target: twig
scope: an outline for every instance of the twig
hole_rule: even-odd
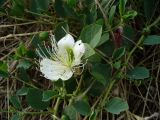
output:
[[[159,115],[160,114],[156,112],[150,116],[144,118],[144,120],[149,120],[156,117],[157,119]]]
[[[8,38],[19,37],[28,36],[37,34],[41,32],[53,32],[51,30],[49,31],[40,31],[29,33],[15,34],[10,34],[6,36],[0,37],[0,42],[4,40],[5,38],[7,41]]]
[[[38,23],[38,21],[30,21],[32,22],[28,22],[17,24],[5,25],[0,25],[0,28],[11,27],[18,26],[31,24]]]

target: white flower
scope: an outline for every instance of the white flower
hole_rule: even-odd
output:
[[[85,47],[81,40],[78,40],[76,43],[73,37],[69,34],[66,34],[65,36],[58,41],[58,43],[57,44],[54,35],[51,36],[51,41],[52,49],[49,49],[51,48],[45,46],[45,49],[49,55],[49,57],[47,57],[46,53],[42,49],[40,46],[38,51],[37,49],[37,53],[41,56],[42,60],[40,60],[40,70],[43,74],[45,78],[56,81],[57,79],[67,80],[71,78],[74,72],[76,67],[80,67],[80,65],[84,65],[81,63],[81,59],[85,51]]]

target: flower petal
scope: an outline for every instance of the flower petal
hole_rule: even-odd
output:
[[[73,47],[75,43],[74,39],[70,34],[66,34],[63,38],[59,40],[57,44],[58,44],[58,48],[60,49],[67,48],[72,48]]]
[[[70,68],[67,68],[69,67],[63,65],[62,63],[58,61],[54,61],[50,59],[44,58],[40,63],[40,70],[44,75],[45,78],[55,81],[61,78],[63,80],[67,80],[72,77],[73,73]]]
[[[76,65],[80,64],[81,60],[80,62],[82,55],[83,57],[83,55],[85,51],[85,47],[84,42],[83,44],[81,40],[80,40],[76,42],[73,49],[74,56],[75,58],[74,65]]]

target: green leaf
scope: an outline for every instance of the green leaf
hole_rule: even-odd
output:
[[[131,11],[126,11],[128,12],[123,15],[123,19],[127,20],[132,19],[133,19],[137,16],[137,12],[133,10],[129,10]]]
[[[149,35],[151,36],[147,36],[145,39],[143,44],[146,45],[156,45],[160,44],[160,36],[156,35]]]
[[[125,36],[125,38],[123,38],[122,42],[123,40],[123,46],[127,48],[131,48],[132,47],[134,42],[135,42],[134,39],[136,35],[136,33],[134,29],[130,26],[125,26],[123,29],[123,36]],[[128,39],[129,39],[129,40],[128,41]]]
[[[91,75],[98,81],[104,85],[108,82],[106,81],[109,81],[111,76],[111,70],[110,66],[106,64],[96,63],[96,65],[95,63],[91,69]]]
[[[31,79],[27,72],[24,68],[19,68],[18,71],[18,76],[22,81],[29,82]]]
[[[30,9],[32,12],[36,13],[40,13],[47,10],[49,7],[50,0],[31,0]]]
[[[109,15],[109,23],[112,24],[113,22],[114,14],[115,16],[116,7],[117,6],[113,5],[110,10]]]
[[[26,70],[30,68],[32,64],[29,60],[21,59],[23,60],[19,60],[19,65],[18,63],[17,68],[24,68]]]
[[[89,24],[95,23],[97,18],[97,7],[94,5],[92,5],[90,9],[89,7],[86,12],[86,23]],[[96,22],[96,24],[97,24],[97,23]]]
[[[21,109],[22,107],[19,99],[18,96],[15,95],[10,97],[10,101],[15,108],[17,109]]]
[[[37,110],[42,110],[46,109],[49,105],[49,101],[46,102],[42,101],[42,99],[43,95],[42,97],[43,92],[41,90],[35,89],[31,88],[33,89],[29,89],[27,96],[27,98],[26,98],[29,105],[33,108]]]
[[[144,0],[144,9],[145,17],[149,20],[153,17],[151,16],[155,16],[153,14],[155,11],[157,4],[156,6],[156,2],[159,2],[156,0]]]
[[[5,0],[0,0],[0,7],[4,5],[3,4],[7,1]]]
[[[77,120],[78,119],[77,114],[78,114],[72,105],[65,107],[64,111],[65,115],[67,115],[68,116],[70,120]]]
[[[9,76],[8,70],[8,66],[6,62],[2,61],[0,61],[0,77],[1,77],[5,78]]]
[[[113,52],[113,56],[112,56],[114,60],[120,59],[125,53],[125,49],[126,48],[122,47],[117,49]]]
[[[43,96],[42,101],[48,101],[52,99],[54,97],[58,96],[58,92],[56,91],[50,90],[45,91],[43,92]]]
[[[125,7],[127,0],[119,0],[119,12],[121,16],[123,16],[125,12]]]
[[[113,98],[110,100],[108,100],[110,101],[106,103],[105,108],[107,111],[113,114],[120,114],[120,112],[127,110],[128,110],[129,107],[128,106],[127,102],[123,101],[121,98],[115,97]]]
[[[131,70],[127,73],[127,77],[131,79],[144,79],[149,77],[150,76],[149,71],[149,70],[144,67],[135,67],[135,68]]]
[[[17,91],[16,94],[20,96],[22,96],[27,95],[29,88],[27,87],[23,87]]]
[[[67,13],[66,12],[64,8],[64,4],[63,0],[55,0],[55,2],[54,7],[57,14],[62,17],[65,17]]]
[[[90,93],[88,94],[94,97],[97,97],[101,95],[105,89],[105,88],[109,83],[109,82],[104,86],[101,82],[97,81],[95,81],[95,82],[92,86],[88,93]],[[92,82],[89,77],[89,81],[87,78],[88,82],[87,80],[87,85],[90,86],[90,83]]]
[[[121,61],[118,61],[114,63],[113,66],[114,68],[119,69],[121,66]]]
[[[56,27],[54,33],[55,31],[55,39],[58,41],[68,33],[69,33],[69,27],[67,23],[68,22],[63,22],[59,23]]]
[[[24,6],[25,8],[24,4],[24,0],[11,0],[11,4],[12,4],[10,11],[10,14],[14,16],[20,17],[24,16]]]
[[[90,24],[92,25],[89,25],[83,28],[83,29],[80,35],[80,38],[84,43],[88,43],[92,48],[95,48],[97,46],[101,39],[102,30],[102,26],[100,25],[94,24]]]
[[[18,57],[24,57],[27,52],[27,48],[26,48],[24,43],[22,41],[19,45],[19,46],[16,50],[15,55]]]
[[[79,100],[80,101],[76,101],[73,105],[73,106],[78,113],[80,113],[80,114],[85,116],[90,114],[91,112],[90,106],[88,102],[87,101]]]
[[[109,40],[109,33],[108,32],[104,32],[102,36],[101,37],[100,41],[97,46],[99,46],[103,44]]]
[[[90,44],[84,43],[85,47],[84,59],[86,59],[90,57],[95,54],[95,53],[94,49],[89,45]]]
[[[78,0],[67,0],[67,3],[70,7],[74,7],[76,5],[77,1]]]
[[[15,114],[11,117],[11,120],[21,120],[21,116],[17,113]]]
[[[66,115],[62,115],[61,118],[61,120],[70,120],[68,116]]]

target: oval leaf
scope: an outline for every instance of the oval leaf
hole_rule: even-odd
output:
[[[97,24],[92,24],[90,25],[89,25],[85,27],[84,28],[81,33],[80,35],[80,39],[84,42],[89,44],[91,47],[95,48],[98,44],[100,41],[101,36],[102,32],[102,26]]]
[[[129,107],[128,106],[127,102],[124,101],[120,98],[117,97],[113,98],[108,102],[107,103],[105,106],[105,109],[109,112],[113,114],[118,114],[123,111],[128,110]]]
[[[35,89],[29,89],[27,96],[27,101],[29,105],[33,108],[38,110],[42,110],[46,109],[49,105],[49,102],[46,102],[42,101],[42,96],[43,92],[41,90]]]
[[[16,109],[21,109],[22,107],[19,99],[18,96],[15,95],[10,97],[10,101]]]
[[[73,105],[76,111],[80,113],[80,114],[86,116],[84,115],[89,115],[91,111],[89,103],[85,101],[81,100],[77,101],[73,104]]]
[[[144,79],[149,77],[149,70],[144,67],[135,67],[135,68],[131,70],[127,73],[127,77],[131,79]]]
[[[115,59],[116,60],[121,58],[125,53],[125,48],[123,47],[121,48],[116,49],[113,53],[113,59]]]
[[[22,96],[27,95],[29,88],[27,87],[22,87],[22,88],[18,90],[16,94]]]
[[[94,49],[88,44],[86,43],[84,44],[85,46],[85,50],[84,57],[85,59],[90,57],[91,56],[95,54],[95,53]]]
[[[42,101],[48,101],[52,99],[54,97],[58,95],[58,92],[56,91],[48,90],[43,92],[43,96]]]
[[[156,35],[151,35],[147,37],[146,37],[143,44],[146,45],[155,45],[160,44],[160,36]]]
[[[108,82],[106,81],[109,81],[111,76],[111,69],[109,65],[105,64],[94,64],[92,68],[91,69],[91,73],[94,78],[98,81],[104,85]]]

